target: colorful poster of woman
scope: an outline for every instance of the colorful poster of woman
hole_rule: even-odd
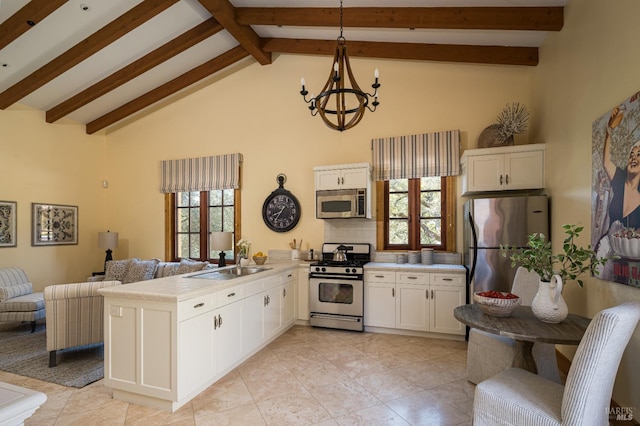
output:
[[[599,267],[599,277],[605,280],[640,287],[640,91],[593,122],[592,129],[592,230],[591,244],[599,257],[617,255],[603,267]]]

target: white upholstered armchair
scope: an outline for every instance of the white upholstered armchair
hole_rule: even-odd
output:
[[[473,414],[473,426],[493,425],[609,425],[608,411],[614,383],[620,360],[640,318],[640,303],[627,303],[599,312],[593,319],[588,327],[575,355],[568,374],[565,386],[518,368],[511,368],[477,385],[475,391]]]
[[[50,354],[49,361],[49,367],[56,367],[56,351],[63,349],[95,343],[103,342],[104,325],[103,304],[103,296],[97,292],[99,288],[121,285],[121,281],[102,281],[100,282],[91,282],[64,284],[48,286],[44,290],[44,297],[46,309],[46,336],[47,350]]]
[[[476,384],[512,366],[516,351],[515,341],[510,338],[488,333],[472,328],[469,333],[467,360],[467,380]],[[538,370],[538,374],[560,384],[560,378],[554,344],[536,342],[533,347],[532,352]],[[523,306],[530,306],[539,286],[539,274],[528,271],[522,267],[518,267],[512,286],[511,292],[519,296]]]

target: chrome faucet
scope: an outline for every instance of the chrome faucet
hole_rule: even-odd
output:
[[[243,259],[242,253],[241,255],[240,252],[237,256],[236,271],[237,275],[241,275],[242,273],[241,259]]]

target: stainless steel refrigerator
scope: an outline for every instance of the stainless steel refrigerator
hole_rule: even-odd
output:
[[[541,233],[550,238],[549,231],[549,221],[548,200],[547,196],[517,196],[515,197],[487,198],[470,199],[466,202],[463,210],[465,227],[464,234],[464,262],[468,272],[469,298],[472,299],[473,292],[490,290],[509,291],[514,277],[516,268],[511,268],[511,261],[500,254],[500,245],[522,247],[526,247],[528,242],[528,236],[533,233]]]

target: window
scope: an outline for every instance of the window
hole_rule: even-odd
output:
[[[383,248],[389,250],[419,250],[423,248],[432,248],[440,250],[454,250],[453,222],[452,217],[454,209],[452,205],[455,196],[452,191],[454,180],[450,177],[424,177],[413,179],[392,179],[379,184],[379,194],[384,194],[382,207],[384,212],[383,233]]]
[[[211,232],[223,231],[228,232],[235,232],[239,229],[238,222],[239,213],[236,208],[235,200],[240,190],[226,189],[195,192],[182,192],[167,194],[170,203],[167,220],[169,227],[167,247],[169,251],[167,258],[174,260],[181,258],[187,258],[217,262],[219,251],[214,251],[210,249],[209,237]],[[229,260],[234,258],[233,249],[225,252]]]

